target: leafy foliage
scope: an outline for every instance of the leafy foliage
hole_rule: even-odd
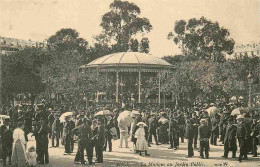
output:
[[[183,20],[176,21],[174,28],[174,31],[168,34],[168,39],[173,40],[175,44],[179,45],[184,55],[188,55],[196,57],[200,59],[208,60],[212,60],[218,62],[222,62],[225,60],[224,53],[231,54],[233,53],[233,48],[235,43],[233,39],[229,37],[230,34],[228,30],[220,26],[218,22],[213,22],[203,17],[199,19],[193,18],[187,21]]]
[[[127,1],[115,0],[114,2],[110,4],[110,11],[106,13],[102,16],[102,20],[101,24],[100,24],[103,29],[103,33],[96,37],[97,40],[104,44],[104,43],[108,43],[117,51],[115,52],[126,51],[129,50],[128,45],[133,36],[138,34],[139,33],[144,33],[142,34],[149,32],[152,28],[152,26],[147,18],[143,18],[139,17],[139,16],[141,12],[140,8],[135,4]],[[133,46],[134,46],[133,50],[137,50],[138,45],[135,38],[132,42]],[[147,41],[146,44],[147,46]]]

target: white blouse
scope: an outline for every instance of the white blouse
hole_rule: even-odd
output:
[[[25,139],[24,132],[21,128],[16,128],[13,133],[13,139],[15,144],[18,139],[21,141],[22,145],[25,145],[26,143]]]

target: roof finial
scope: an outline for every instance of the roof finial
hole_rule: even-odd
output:
[[[132,44],[131,40],[129,40],[128,45],[128,51],[126,52],[132,52]]]

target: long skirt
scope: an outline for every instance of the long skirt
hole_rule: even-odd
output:
[[[25,148],[22,144],[20,140],[18,140],[14,143],[13,148],[13,149],[11,161],[11,166],[14,167],[25,167],[26,165],[27,160],[26,159]]]
[[[137,138],[136,146],[136,150],[141,151],[146,151],[148,148],[148,144],[144,136],[141,136]]]

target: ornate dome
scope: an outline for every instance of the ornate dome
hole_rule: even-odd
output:
[[[104,69],[106,67],[110,69],[113,67],[121,68],[124,67],[144,68],[152,69],[165,68],[170,68],[173,66],[172,65],[164,60],[153,56],[149,54],[142,53],[136,52],[120,52],[118,53],[110,54],[99,58],[93,61],[86,65],[81,66],[81,68],[88,68],[95,67]]]

